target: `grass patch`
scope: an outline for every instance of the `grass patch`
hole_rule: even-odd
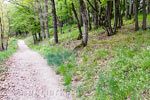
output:
[[[1,65],[4,60],[5,60],[15,52],[16,52],[17,48],[17,40],[13,38],[12,37],[9,41],[8,49],[9,50],[0,52],[0,71],[7,71],[7,69],[5,68],[1,68]]]
[[[50,42],[44,43],[40,43],[37,45],[30,45],[31,48],[40,52],[48,61],[49,65],[57,66],[56,73],[63,76],[63,83],[66,87],[66,91],[74,90],[76,93],[76,98],[83,100],[127,100],[125,99],[134,100],[140,100],[149,99],[150,87],[149,81],[150,73],[150,34],[150,30],[144,31],[140,30],[136,32],[133,30],[134,28],[132,24],[134,23],[133,20],[126,20],[124,24],[132,27],[127,26],[119,30],[117,34],[110,37],[104,36],[106,34],[101,34],[101,29],[96,30],[89,33],[89,39],[88,46],[80,50],[75,53],[69,50],[71,48],[63,48],[67,40],[72,41],[77,38],[78,34],[78,30],[72,27],[70,31],[66,25],[64,28],[64,34],[60,34],[60,38],[61,44],[53,46],[49,46]],[[75,45],[70,42],[67,42],[67,45]],[[139,15],[140,23],[142,18],[140,14]]]
[[[67,51],[63,52],[57,52],[54,54],[55,53],[50,53],[46,55],[46,59],[47,59],[49,65],[56,66],[58,66],[64,63],[67,58],[71,56],[71,52]]]
[[[100,49],[96,51],[95,57],[98,61],[98,59],[103,59],[107,58],[107,56],[111,53],[107,50],[103,49]]]

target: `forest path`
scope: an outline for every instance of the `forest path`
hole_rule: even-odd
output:
[[[0,100],[71,100],[70,98],[71,96],[67,93],[62,90],[63,89],[61,85],[60,84],[60,77],[56,75],[54,71],[47,65],[47,63],[38,53],[31,50],[29,48],[24,42],[23,40],[19,40],[18,43],[18,51],[11,57],[6,61],[4,66],[7,66],[8,68],[8,72],[4,73],[5,79],[1,81],[0,82]]]

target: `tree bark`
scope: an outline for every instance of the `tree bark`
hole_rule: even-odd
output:
[[[139,28],[138,19],[138,0],[135,0],[135,30],[136,32]]]
[[[108,36],[110,36],[114,33],[111,25],[111,7],[110,6],[112,2],[111,1],[107,1],[106,10],[107,10],[106,13],[106,28]]]
[[[123,24],[123,17],[121,13],[122,8],[122,4],[121,0],[118,0],[119,9],[118,10],[118,14],[119,18],[118,21],[119,19],[119,24],[118,28],[122,28],[121,27]]]
[[[78,16],[77,17],[77,12],[76,11],[73,3],[70,5],[72,5],[72,9],[77,22],[78,27],[79,31],[80,35],[79,33],[78,40],[82,39],[82,32],[81,27]]]
[[[143,22],[142,29],[145,30],[146,30],[146,14],[147,16],[146,11],[146,4],[145,0],[143,0]]]
[[[125,0],[125,7],[126,11],[125,12],[125,17],[127,21],[129,14],[129,9],[128,0]]]
[[[52,12],[53,20],[54,34],[54,44],[58,43],[58,39],[57,26],[57,18],[56,14],[55,1],[53,0],[51,0],[52,6]]]
[[[49,38],[49,32],[48,19],[48,0],[45,0],[45,24],[46,32],[47,36],[46,36],[48,40]]]
[[[10,23],[10,19],[8,15],[8,11],[7,13],[8,25],[8,35],[6,43],[6,51],[8,48],[8,42],[10,36],[11,38],[11,30]]]
[[[95,10],[97,10],[95,11],[94,12],[94,25],[96,30],[98,27],[98,12],[96,12],[97,11],[98,11],[97,3],[98,4],[96,0],[94,0],[94,6]]]
[[[150,13],[150,0],[147,0],[147,14]]]
[[[125,14],[126,9],[125,11],[126,5],[126,0],[124,0],[122,1],[123,5],[123,9],[122,16],[126,15]]]
[[[41,4],[40,4],[39,0],[36,0],[36,1],[38,4],[38,10],[40,14],[39,15],[41,27],[42,38],[44,39],[45,38],[45,34],[44,21],[43,17],[42,12]]]
[[[2,20],[0,16],[0,21],[1,33],[1,46],[2,50],[6,49],[4,47],[3,39],[4,41],[4,32],[2,22]]]
[[[80,6],[79,11],[80,21],[80,25],[83,26],[83,20],[81,11],[81,7]]]
[[[86,7],[87,5],[86,9],[87,7],[88,18],[88,22],[89,30],[93,29],[92,28],[90,20],[90,12],[89,8],[88,1],[86,0]]]
[[[87,46],[88,38],[88,19],[87,18],[88,14],[86,9],[85,4],[83,0],[79,0],[80,8],[81,10],[84,23],[84,33],[82,41],[83,46]]]
[[[120,0],[114,0],[114,5],[115,9],[114,14],[114,29],[115,33],[117,28],[118,28],[118,23],[119,19],[118,21],[119,15],[118,13],[119,7],[118,1]]]
[[[130,20],[132,15],[133,9],[133,4],[132,0],[129,0],[129,18]]]

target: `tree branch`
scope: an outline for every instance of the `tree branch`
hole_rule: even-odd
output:
[[[89,0],[87,0],[90,5],[93,9],[95,11],[98,13],[98,12]]]

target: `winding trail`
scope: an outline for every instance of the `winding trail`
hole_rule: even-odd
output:
[[[46,61],[37,53],[29,49],[27,45],[25,44],[23,40],[19,40],[18,43],[18,50],[15,54],[6,61],[4,66],[8,67],[8,72],[4,73],[5,79],[0,81],[0,100],[72,100],[70,94],[63,91],[63,87],[60,84],[60,80],[61,80],[60,76],[57,76],[53,70],[48,66]]]

